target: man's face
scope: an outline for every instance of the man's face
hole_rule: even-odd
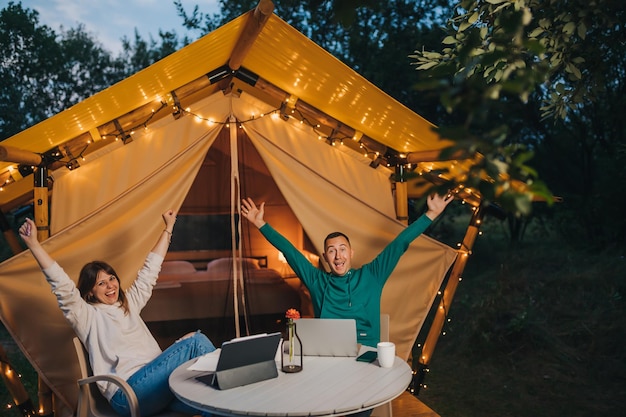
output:
[[[324,255],[325,260],[329,265],[333,274],[340,276],[345,275],[351,268],[351,261],[353,254],[350,244],[344,236],[339,236],[327,240]]]

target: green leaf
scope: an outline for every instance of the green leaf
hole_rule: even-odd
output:
[[[496,5],[507,2],[509,0],[486,0],[487,3],[491,4]]]
[[[550,207],[554,203],[555,197],[553,193],[552,193],[544,182],[539,180],[535,180],[529,187],[529,191],[535,196],[545,200]]]
[[[552,21],[546,18],[543,18],[539,20],[539,26],[546,30],[551,27]]]
[[[452,36],[448,35],[450,36],[446,36],[443,40],[442,43],[448,45],[452,44],[456,44],[457,42],[456,38]]]
[[[578,26],[577,29],[577,33],[579,37],[583,40],[586,38],[587,27],[583,21],[581,21]]]
[[[437,52],[427,51],[422,51],[421,54],[424,58],[431,59],[440,59],[442,56],[442,54]]]
[[[437,65],[439,63],[435,61],[430,61],[432,62],[427,62],[423,64],[416,67],[416,70],[427,70]]]
[[[572,63],[567,63],[566,66],[566,71],[571,73],[575,78],[575,80],[580,80],[582,77],[582,75],[579,69]]]
[[[567,34],[573,34],[575,29],[576,29],[576,24],[573,22],[569,22],[563,27],[562,31]]]
[[[534,55],[539,55],[544,53],[546,49],[545,47],[540,41],[536,40],[528,40],[525,45],[529,51],[530,52],[536,54]]]
[[[466,30],[466,29],[472,25],[472,23],[468,21],[464,21],[459,25],[458,32],[462,32]]]

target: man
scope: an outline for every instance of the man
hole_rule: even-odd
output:
[[[352,258],[354,253],[348,237],[340,232],[332,232],[325,239],[323,256],[330,268],[330,273],[321,270],[312,265],[304,255],[285,238],[264,221],[264,202],[258,208],[251,198],[242,200],[242,215],[255,225],[270,243],[282,252],[290,266],[307,287],[311,295],[315,316],[321,318],[355,318],[357,326],[357,341],[364,345],[375,347],[380,339],[380,301],[384,284],[411,243],[442,213],[453,197],[449,194],[444,197],[434,194],[427,198],[428,211],[400,233],[374,260],[358,269],[352,268]]]

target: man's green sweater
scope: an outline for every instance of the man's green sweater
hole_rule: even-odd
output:
[[[411,244],[432,222],[426,215],[422,216],[402,231],[374,260],[358,269],[352,269],[343,276],[338,276],[324,271],[313,266],[306,257],[285,238],[267,223],[260,228],[261,232],[270,243],[283,253],[288,263],[310,292],[315,316],[319,318],[355,318],[357,327],[357,341],[364,345],[375,347],[380,339],[380,301],[384,285],[401,257]]]

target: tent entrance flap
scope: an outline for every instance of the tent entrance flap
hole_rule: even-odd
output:
[[[72,278],[77,278],[83,264],[94,259],[105,259],[117,269],[124,289],[135,276],[157,236],[162,230],[161,213],[170,208],[177,210],[183,202],[206,153],[222,126],[200,126],[190,118],[162,120],[148,131],[136,135],[133,141],[97,159],[83,163],[80,168],[56,179],[51,206],[52,237],[43,242],[44,247]],[[3,323],[43,380],[51,388],[58,399],[73,408],[76,403],[76,381],[79,374],[71,344],[72,330],[64,318],[32,255],[27,251],[0,264],[0,313]],[[224,120],[228,112],[227,103],[220,102],[222,106],[209,106],[214,114]],[[54,355],[50,354],[49,346],[55,346]]]
[[[231,158],[230,162],[231,168],[230,210],[231,230],[235,232],[231,234],[231,242],[232,258],[236,262],[232,262],[233,292],[234,320],[235,332],[236,338],[241,336],[239,317],[239,299],[241,299],[245,328],[245,334],[249,336],[250,332],[248,324],[248,316],[244,285],[243,272],[240,267],[241,263],[237,261],[242,258],[242,253],[239,236],[241,236],[241,222],[236,222],[236,218],[240,218],[240,204],[241,198],[239,169],[238,146],[238,122],[232,114],[229,117],[230,151]]]

